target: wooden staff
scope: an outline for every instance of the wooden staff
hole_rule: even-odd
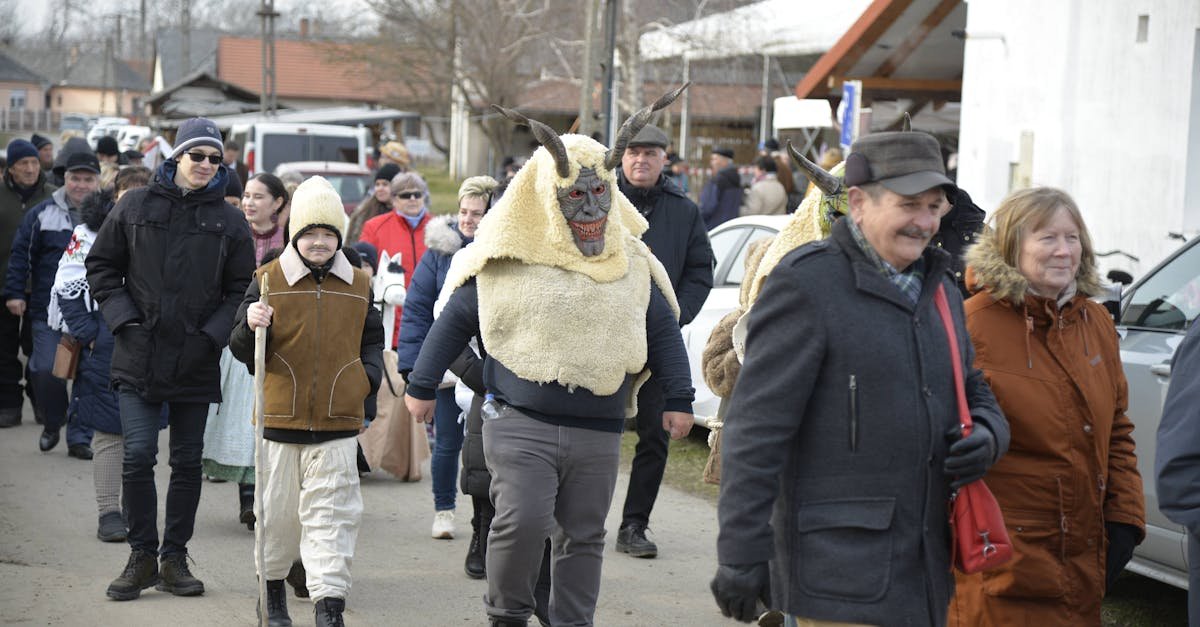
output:
[[[255,488],[254,492],[255,534],[255,562],[258,573],[259,603],[259,619],[260,627],[266,627],[268,619],[266,584],[266,575],[264,569],[263,529],[264,525],[263,504],[263,493],[265,489],[263,482],[264,414],[265,393],[264,388],[266,363],[267,327],[257,327],[255,332],[254,375],[255,399],[254,403],[255,437]],[[267,306],[269,293],[268,274],[263,272],[260,279],[260,303]]]

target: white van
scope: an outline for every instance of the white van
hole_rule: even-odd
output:
[[[137,149],[143,140],[151,137],[151,130],[148,126],[132,125],[126,125],[119,128],[117,135],[118,146],[121,151],[125,151],[133,149]]]
[[[364,127],[298,123],[261,122],[252,124],[238,124],[231,127],[227,139],[238,142],[242,147],[242,160],[247,166],[250,176],[262,172],[273,172],[280,163],[303,161],[343,162],[357,164],[366,168],[370,149],[370,130]]]

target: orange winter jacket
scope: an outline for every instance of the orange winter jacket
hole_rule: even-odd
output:
[[[992,241],[985,238],[968,255],[972,279],[982,290],[965,302],[966,322],[976,353],[976,366],[982,370],[1011,427],[1009,451],[983,479],[999,501],[1015,551],[1014,559],[998,569],[974,575],[956,574],[956,596],[950,607],[949,625],[1100,625],[1100,606],[1104,594],[1106,550],[1105,522],[1125,523],[1145,531],[1142,483],[1136,464],[1133,426],[1126,415],[1127,387],[1120,359],[1117,333],[1106,309],[1087,298],[1099,290],[1093,269],[1077,279],[1077,293],[1061,306],[1053,300],[1029,295],[1025,278],[999,258]]]

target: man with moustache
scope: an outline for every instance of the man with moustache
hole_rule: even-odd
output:
[[[213,121],[194,117],[181,124],[169,159],[160,165],[150,186],[126,192],[106,220],[85,263],[91,292],[116,340],[110,378],[118,391],[124,442],[123,490],[128,519],[131,554],[122,574],[109,585],[107,595],[114,600],[132,600],[149,586],[181,596],[203,595],[204,584],[189,572],[186,546],[191,537],[200,494],[203,436],[209,403],[221,402],[219,360],[255,266],[254,244],[244,216],[223,200],[229,171],[222,165],[223,140]],[[169,425],[171,478],[167,496],[163,540],[159,543],[154,475],[160,417],[166,407]]]
[[[798,247],[778,262],[750,311],[744,362],[730,401],[723,434],[717,573],[710,586],[722,613],[747,623],[755,618],[758,601],[794,616],[799,624],[945,625],[954,586],[947,504],[954,489],[978,479],[1007,450],[1010,430],[982,373],[973,365],[974,353],[965,328],[961,297],[949,272],[950,254],[929,244],[949,206],[946,195],[955,188],[945,175],[937,140],[923,132],[873,133],[855,143],[844,167],[850,215],[835,222],[830,237]],[[933,301],[938,290],[945,293],[958,343],[966,397],[975,429],[962,438],[947,332]]]
[[[671,281],[680,308],[679,323],[681,327],[689,323],[700,310],[713,285],[713,255],[699,210],[671,178],[663,175],[667,160],[668,135],[658,127],[647,124],[630,142],[622,157],[621,167],[617,172],[619,189],[650,224],[642,239],[661,263]],[[634,557],[655,558],[658,550],[657,544],[646,536],[649,520],[665,470],[668,454],[669,435],[663,424],[664,397],[658,379],[653,376],[639,390],[636,422],[638,435],[621,522],[617,537],[616,550]]]

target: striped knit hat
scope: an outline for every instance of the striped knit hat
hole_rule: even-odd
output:
[[[178,159],[179,156],[195,147],[203,145],[211,146],[223,152],[224,148],[221,134],[213,121],[206,118],[197,117],[188,119],[181,124],[176,135],[174,148],[171,155],[171,159]]]

